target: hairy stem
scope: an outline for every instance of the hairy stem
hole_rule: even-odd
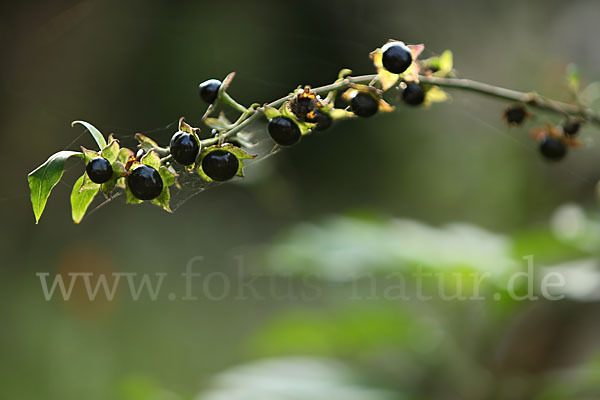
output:
[[[513,102],[519,102],[540,110],[555,113],[567,117],[580,118],[600,126],[600,115],[594,110],[575,104],[570,104],[550,99],[533,92],[521,92],[471,80],[458,78],[448,78],[429,76],[419,76],[420,82],[445,88],[469,91]],[[348,77],[331,84],[311,89],[317,94],[326,94],[333,91],[345,89],[354,84],[371,84],[377,77],[376,73],[362,76]],[[231,129],[220,136],[221,140],[231,137],[262,116],[264,112],[264,107],[258,107],[250,116],[233,125]],[[291,94],[267,104],[267,106],[276,108],[293,98],[296,94]],[[219,138],[214,137],[202,141],[202,146],[208,146],[218,143]]]

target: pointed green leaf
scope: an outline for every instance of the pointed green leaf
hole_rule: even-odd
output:
[[[124,165],[126,164],[130,157],[134,156],[134,152],[126,148],[121,148],[120,150],[117,158],[119,162],[120,162]]]
[[[74,156],[84,158],[83,154],[79,152],[67,151],[62,151],[53,155],[43,164],[28,175],[28,179],[31,195],[31,201],[37,225],[44,210],[51,191],[61,178],[63,174],[65,164],[67,159]]]
[[[439,67],[440,71],[446,72],[451,72],[453,68],[453,55],[452,51],[448,50],[446,50],[440,55],[439,60]]]
[[[175,184],[176,178],[176,174],[172,173],[167,167],[163,166],[161,166],[158,171],[163,181],[163,185],[166,187],[173,186],[171,185]]]
[[[159,156],[154,151],[150,151],[144,155],[140,160],[142,164],[152,167],[158,171],[160,167],[161,162]]]
[[[98,191],[99,185],[97,185],[95,189],[87,190],[81,190],[84,180],[85,175],[79,178],[76,182],[74,186],[70,197],[72,210],[72,216],[74,223],[78,224],[83,218],[89,206],[93,200]]]
[[[181,117],[179,121],[178,130],[184,132],[191,133],[189,134],[193,133],[194,129],[188,124],[185,122],[184,117]]]
[[[352,118],[356,116],[353,112],[342,109],[340,109],[334,108],[328,112],[329,115],[332,119],[337,120],[341,119]]]
[[[76,124],[80,124],[84,126],[90,133],[96,142],[99,147],[99,149],[104,149],[107,145],[107,143],[104,137],[100,131],[95,127],[91,124],[87,122],[79,120],[72,122],[72,126],[75,126]]]
[[[153,140],[142,134],[138,133],[134,136],[139,142],[140,143],[139,147],[145,151],[148,151],[154,148],[159,148],[158,144]]]
[[[164,210],[168,212],[173,212],[170,208],[169,201],[170,203],[170,189],[165,185],[160,195],[156,198],[152,200],[152,204],[156,205],[163,208]]]
[[[89,177],[87,173],[84,173],[83,177],[83,181],[81,185],[80,186],[80,191],[89,190],[96,190],[98,189],[100,185],[92,181]]]
[[[119,178],[116,183],[116,187],[118,187],[122,189],[126,189],[126,178],[124,177],[120,178]]]
[[[107,195],[111,193],[114,189],[117,183],[117,180],[113,178],[101,185],[100,188],[103,193]]]
[[[448,100],[450,98],[448,94],[437,86],[433,86],[425,90],[425,99],[423,105],[425,107],[429,107],[433,103],[443,102]]]
[[[84,155],[84,160],[85,158],[86,165],[93,159],[100,156],[100,153],[92,150],[86,149],[86,148],[82,146],[81,148]]]
[[[120,161],[116,161],[112,163],[113,174],[110,180],[100,185],[100,188],[103,193],[107,195],[111,193],[117,185],[121,178],[125,176],[126,174],[125,166]]]
[[[112,140],[106,147],[102,149],[101,154],[101,156],[108,160],[111,164],[117,160],[119,154],[120,148],[120,147],[117,140]]]
[[[120,161],[116,161],[112,163],[113,174],[113,178],[119,178],[125,175],[126,173],[125,165],[121,162]]]

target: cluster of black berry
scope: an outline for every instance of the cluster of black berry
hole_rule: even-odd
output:
[[[329,113],[332,109],[333,105],[324,104],[323,100],[307,87],[291,99],[287,106],[291,109],[294,117],[279,115],[269,119],[268,128],[269,135],[278,145],[289,146],[298,142],[302,135],[298,122],[313,124],[311,131],[322,131],[328,129],[333,124],[333,119]],[[382,104],[381,91],[371,86],[355,85],[355,87],[347,92],[347,98],[349,105],[349,110],[358,117],[367,118],[376,114]],[[393,41],[388,43],[381,49],[383,66],[390,72],[394,74],[401,74],[409,68],[414,60],[410,49],[402,42]],[[414,106],[423,104],[425,97],[425,91],[421,85],[415,82],[402,82],[400,86],[403,90],[402,97],[405,103]],[[208,83],[201,85],[208,88]]]
[[[560,127],[552,125],[548,125],[532,130],[532,137],[539,142],[539,150],[542,156],[548,160],[553,161],[561,161],[567,154],[569,148],[578,147],[580,142],[576,138],[582,125],[582,121],[569,117],[563,123]],[[528,118],[532,118],[532,114],[530,114],[524,104],[515,104],[505,108],[503,117],[509,126],[518,126],[524,123]]]
[[[504,110],[504,119],[511,126],[521,125],[532,116],[526,107],[541,109],[567,117],[561,126],[546,125],[533,131],[533,138],[539,142],[539,150],[546,159],[555,161],[563,159],[570,148],[580,145],[576,136],[585,121],[600,122],[600,115],[580,104],[568,104],[546,98],[533,93],[521,93],[504,89],[473,81],[456,78],[451,50],[437,56],[421,60],[424,45],[408,45],[395,39],[370,53],[377,74],[350,77],[351,70],[343,69],[334,83],[319,88],[301,87],[285,97],[268,104],[254,104],[247,108],[235,101],[227,90],[235,74],[231,73],[222,80],[210,79],[198,85],[199,95],[209,106],[202,120],[211,129],[211,136],[202,140],[199,136],[200,129],[192,127],[180,119],[178,129],[172,136],[168,147],[161,147],[150,138],[137,134],[140,149],[137,153],[125,148],[120,148],[118,141],[110,135],[107,140],[93,125],[83,121],[75,121],[88,129],[99,148],[98,152],[82,148],[82,152],[62,151],[55,154],[28,176],[34,214],[39,221],[50,192],[63,174],[58,174],[68,158],[76,156],[86,160],[86,172],[75,184],[71,197],[74,222],[79,223],[96,194],[101,192],[108,198],[117,187],[125,192],[129,205],[148,200],[170,212],[170,185],[178,186],[176,165],[182,166],[185,173],[195,172],[207,182],[229,180],[236,176],[243,176],[244,160],[256,157],[247,153],[243,148],[252,149],[247,128],[259,118],[266,118],[268,135],[279,146],[290,146],[298,143],[304,134],[329,129],[336,120],[356,117],[369,118],[380,112],[393,111],[393,107],[384,100],[383,95],[398,94],[402,101],[409,106],[426,106],[449,99],[444,87],[469,90],[522,103],[512,105]],[[228,106],[241,113],[235,122],[230,122],[224,112],[220,112],[221,106]],[[343,102],[337,102],[339,91],[343,92],[339,96]]]
[[[294,93],[282,106],[280,110],[267,115],[267,132],[278,146],[290,146],[298,143],[305,132],[328,130],[334,121],[333,113],[341,110],[335,108],[335,95],[324,100],[308,86]],[[200,175],[216,181],[226,181],[239,174],[241,162],[235,152],[241,150],[236,137],[228,138],[229,143],[220,143],[203,150],[202,142],[196,134],[198,130],[180,121],[180,128],[172,137],[167,152],[175,162],[189,169],[198,162]],[[405,76],[422,50],[414,51],[417,46],[410,46],[398,41],[390,41],[377,50],[379,77],[382,73],[393,74],[394,85],[401,90],[401,98],[407,105],[418,106],[426,103],[427,94],[432,88],[418,82],[419,68],[411,80]],[[576,136],[582,121],[568,119],[560,129],[550,126],[534,130],[534,138],[539,141],[540,152],[545,158],[556,161],[565,157],[568,148],[577,145]],[[157,170],[151,166],[140,163],[141,152],[137,158],[132,156],[125,173],[126,184],[133,196],[140,200],[151,200],[157,198],[163,191],[163,180]],[[382,92],[390,86],[379,89],[372,84],[366,85],[350,84],[342,96],[347,102],[344,116],[372,117],[381,109],[392,109],[382,98]],[[111,162],[102,157],[95,157],[87,163],[86,172],[92,182],[102,184],[114,178]],[[206,103],[213,104],[223,97],[221,93],[228,85],[216,79],[209,79],[199,85],[199,95]],[[517,104],[504,109],[504,119],[511,126],[521,125],[531,115],[523,104]],[[422,73],[429,76],[439,71],[439,58],[421,61],[420,66]],[[213,128],[213,136],[218,135],[218,130]],[[226,135],[228,129],[221,129]]]

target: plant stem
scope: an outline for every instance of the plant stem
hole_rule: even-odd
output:
[[[465,90],[494,97],[505,100],[524,103],[534,108],[561,114],[565,116],[580,117],[600,126],[600,115],[593,110],[579,105],[566,103],[550,99],[533,92],[525,93],[467,79],[450,78],[430,77],[422,76],[419,78],[421,82],[447,88]]]
[[[558,114],[567,117],[579,117],[600,126],[600,115],[594,110],[574,104],[570,104],[550,99],[533,92],[521,92],[492,85],[467,79],[426,76],[420,76],[419,80],[423,83],[450,89],[455,89],[473,92],[509,101],[524,103],[533,108]],[[349,87],[353,84],[368,84],[377,78],[377,74],[371,74],[362,76],[348,77],[331,84],[311,89],[317,94],[324,94]],[[240,131],[263,115],[265,106],[258,108],[247,118],[233,125],[232,129],[221,135],[221,139],[226,139]],[[267,106],[276,108],[293,98],[296,94],[291,94],[267,104]],[[209,146],[218,143],[219,138],[210,138],[202,141],[202,146]],[[251,111],[244,108],[247,113]]]

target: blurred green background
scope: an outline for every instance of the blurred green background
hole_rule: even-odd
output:
[[[179,116],[198,125],[205,108],[196,94],[199,81],[238,72],[230,92],[241,103],[266,102],[283,96],[300,84],[322,85],[333,81],[342,67],[361,73],[373,73],[368,53],[390,38],[426,44],[426,57],[451,48],[459,75],[498,85],[567,99],[563,73],[569,61],[578,64],[585,84],[600,80],[600,4],[596,1],[336,1],[266,2],[138,1],[89,1],[7,2],[1,12],[0,142],[3,184],[0,188],[2,273],[0,281],[0,390],[4,399],[266,399],[590,399],[600,397],[599,249],[600,223],[594,189],[599,178],[597,130],[588,125],[581,134],[585,146],[559,164],[544,163],[527,131],[550,117],[542,114],[522,128],[507,128],[500,118],[504,103],[453,91],[453,101],[422,111],[399,106],[398,112],[370,119],[343,122],[247,170],[248,181],[223,185],[192,198],[172,215],[150,205],[128,206],[118,200],[90,214],[79,227],[70,222],[69,188],[83,168],[74,161],[52,195],[40,224],[35,226],[25,176],[56,151],[94,145],[71,120],[84,119],[127,143],[139,131],[166,143]],[[525,256],[534,255],[536,271],[559,270],[567,276],[566,298],[560,302],[495,300],[475,301],[408,301],[371,296],[371,280],[384,287],[390,271],[409,275],[418,266],[443,274],[493,271],[495,279],[484,284],[483,293],[505,293],[501,279],[509,271],[526,269]],[[169,273],[157,301],[133,301],[127,290],[119,290],[115,301],[88,300],[80,283],[69,301],[45,301],[37,273],[91,272]],[[241,300],[232,295],[213,302],[204,294],[201,277],[194,281],[195,302],[180,300],[186,289],[181,274],[194,256],[204,256],[193,268],[204,276],[220,271],[234,281],[240,270],[263,277],[256,285],[257,295]],[[307,275],[320,290],[318,297],[272,296],[273,284],[280,294],[304,287]],[[207,284],[217,294],[224,284],[216,277]],[[366,281],[354,278],[360,274],[374,274]]]

